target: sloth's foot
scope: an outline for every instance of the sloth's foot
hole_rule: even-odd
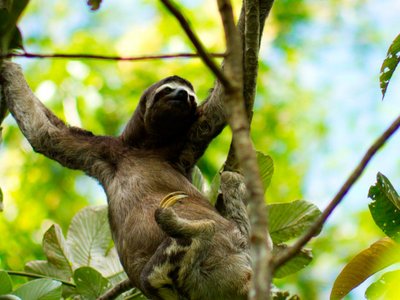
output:
[[[179,201],[179,200],[190,197],[183,192],[178,191],[169,194],[162,199],[160,203],[159,207],[155,212],[155,218],[157,222],[163,230],[165,232],[170,236],[175,238],[179,237],[192,238],[196,237],[199,238],[210,238],[214,235],[215,231],[215,222],[211,220],[207,219],[199,220],[190,220],[179,217],[172,207],[174,205]]]
[[[189,197],[188,195],[183,192],[179,191],[175,192],[173,192],[169,194],[162,199],[160,203],[160,208],[167,208],[173,206],[178,200],[183,199]]]

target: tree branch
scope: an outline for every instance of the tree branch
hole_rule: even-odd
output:
[[[400,115],[371,146],[365,154],[360,162],[332,200],[306,234],[299,239],[292,247],[287,248],[287,250],[273,260],[272,265],[275,270],[277,268],[295,256],[301,249],[304,246],[315,236],[327,220],[336,207],[343,199],[348,192],[361,175],[372,158],[385,143],[396,131],[400,126]]]
[[[133,288],[131,283],[129,279],[127,279],[117,284],[111,289],[109,290],[104,294],[98,298],[96,299],[99,300],[106,300],[115,299],[116,297],[132,288]]]
[[[249,299],[256,300],[269,299],[270,295],[271,272],[268,268],[272,253],[269,238],[266,206],[264,202],[264,194],[255,151],[250,138],[250,130],[249,119],[246,111],[243,93],[243,53],[242,45],[243,45],[233,19],[233,13],[231,4],[229,0],[217,0],[224,28],[227,45],[227,51],[228,55],[226,59],[225,71],[227,76],[232,82],[231,86],[224,86],[226,95],[225,100],[228,122],[232,130],[233,142],[237,159],[242,170],[250,199],[249,204],[249,212],[251,227],[250,245],[253,270],[253,274]],[[254,0],[249,7],[258,6],[258,1]],[[247,14],[247,8],[251,1],[245,2]],[[256,24],[256,34],[259,35],[259,29]],[[246,46],[246,56],[248,50]]]
[[[47,276],[43,275],[26,272],[17,271],[3,270],[4,271],[10,275],[16,276],[20,276],[25,277],[38,279],[36,278],[46,278],[55,280],[60,282],[64,285],[72,287],[76,287],[76,285],[74,283],[66,281],[60,279]]]
[[[178,21],[195,48],[203,61],[209,68],[218,79],[224,86],[229,86],[230,84],[229,80],[226,77],[219,66],[213,61],[210,55],[205,48],[200,40],[191,28],[187,20],[175,5],[171,1],[167,0],[160,0],[164,5],[175,17]]]
[[[241,33],[244,52],[243,54],[244,68],[244,84],[243,91],[246,107],[246,109],[250,124],[252,119],[258,73],[258,56],[260,48],[261,39],[266,19],[269,14],[274,2],[273,0],[266,1],[244,1],[238,25],[239,31]],[[228,156],[224,165],[224,170],[229,170],[233,171],[238,170],[238,163],[232,143],[229,151]]]
[[[109,56],[105,55],[89,54],[65,54],[61,53],[47,54],[33,53],[25,52],[23,53],[9,53],[5,55],[0,55],[0,60],[15,57],[33,58],[44,59],[48,58],[53,59],[53,58],[72,59],[95,59],[99,60],[122,61],[134,61],[153,60],[160,59],[183,58],[200,58],[200,55],[195,53],[184,53],[168,54],[150,55],[131,57]],[[225,54],[219,53],[210,53],[209,56],[212,57],[221,58],[225,57]]]

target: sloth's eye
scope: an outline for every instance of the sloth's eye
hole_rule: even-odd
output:
[[[169,87],[165,87],[163,90],[164,93],[169,93],[173,91],[173,89]]]

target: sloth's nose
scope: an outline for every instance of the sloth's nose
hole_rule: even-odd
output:
[[[182,89],[178,89],[176,92],[176,99],[183,100],[187,100],[188,96],[188,94],[186,90]]]

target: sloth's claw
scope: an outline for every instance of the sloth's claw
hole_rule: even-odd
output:
[[[161,200],[160,204],[160,208],[167,208],[172,206],[179,200],[185,198],[189,197],[188,196],[187,194],[181,191],[176,191],[178,192],[173,192],[167,195]]]

